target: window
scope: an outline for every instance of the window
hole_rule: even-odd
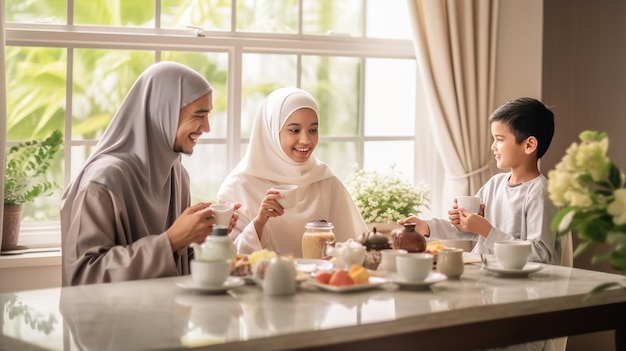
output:
[[[64,149],[49,175],[64,188],[75,176],[120,104],[130,86],[144,69],[155,61],[170,60],[186,64],[202,73],[214,87],[214,112],[210,120],[211,132],[203,137],[192,155],[182,159],[192,178],[192,202],[214,200],[219,185],[244,153],[258,104],[271,90],[284,86],[299,86],[313,93],[320,103],[320,142],[316,154],[344,180],[352,173],[355,163],[368,168],[385,168],[393,164],[410,180],[415,179],[416,131],[416,105],[416,65],[405,2],[384,2],[373,0],[209,0],[146,0],[118,2],[103,0],[81,1],[44,0],[33,2],[6,0],[7,145],[26,139],[46,137],[55,128],[64,132]],[[61,188],[52,196],[24,207],[24,226],[58,223]]]

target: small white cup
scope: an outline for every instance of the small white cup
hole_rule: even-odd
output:
[[[275,200],[285,209],[291,208],[296,205],[296,191],[298,187],[297,185],[282,185],[271,188],[278,191],[284,197]]]
[[[389,273],[397,271],[396,260],[397,255],[404,254],[408,253],[407,250],[401,249],[384,249],[380,251],[381,255],[381,261],[379,267]]]
[[[396,256],[396,265],[397,271],[401,277],[408,281],[416,282],[425,280],[431,272],[433,268],[433,255],[428,253],[407,253],[405,254],[400,254]]]
[[[457,196],[457,204],[459,208],[462,208],[475,214],[476,214],[480,211],[481,198],[477,196]]]
[[[230,223],[234,210],[233,204],[212,204],[210,207],[213,211],[216,223],[214,225],[224,227],[229,227]]]
[[[191,261],[191,274],[192,278],[196,283],[207,286],[221,286],[229,276],[231,271],[231,260],[211,261],[203,261],[195,259]]]
[[[450,279],[459,279],[464,271],[463,250],[459,248],[442,248],[438,253],[437,266],[436,271],[445,275]]]
[[[505,240],[494,243],[494,249],[495,255],[502,268],[507,269],[514,269],[518,270],[523,268],[527,263],[531,250],[531,243],[523,240]]]

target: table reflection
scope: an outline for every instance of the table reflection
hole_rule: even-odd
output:
[[[184,293],[176,295],[175,300],[178,305],[189,307],[190,309],[186,332],[181,337],[181,343],[186,346],[194,347],[226,342],[230,340],[238,340],[242,337],[240,326],[238,322],[243,313],[243,306],[244,302],[228,295],[220,296],[207,295],[188,293]]]
[[[81,350],[100,350],[104,349],[115,350],[129,349],[129,345],[181,345],[178,335],[182,335],[186,333],[187,322],[191,307],[178,305],[168,294],[152,290],[150,298],[141,298],[141,294],[148,291],[139,289],[134,292],[140,296],[131,296],[132,290],[114,290],[112,284],[99,284],[102,291],[95,299],[92,287],[88,285],[69,289],[61,289],[59,309],[74,344]],[[169,330],[169,333],[159,333],[158,330]]]

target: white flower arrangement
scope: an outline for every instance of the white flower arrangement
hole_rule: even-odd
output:
[[[361,169],[355,166],[355,172],[347,179],[347,187],[356,205],[359,209],[365,221],[369,223],[394,223],[398,220],[413,215],[418,215],[421,211],[421,207],[429,208],[429,187],[421,182],[415,186],[400,177],[400,173],[395,170],[394,164],[388,173],[382,173]]]
[[[552,222],[553,230],[562,233],[571,230],[575,230],[582,243],[576,249],[575,255],[581,254],[585,248],[594,243],[607,243],[612,244],[612,251],[604,255],[600,255],[593,258],[593,263],[608,259],[614,268],[626,274],[626,194],[624,173],[614,164],[608,155],[609,140],[606,134],[594,131],[585,131],[580,134],[580,144],[574,143],[567,149],[566,153],[556,168],[548,173],[548,189],[552,202],[558,206],[563,206]]]

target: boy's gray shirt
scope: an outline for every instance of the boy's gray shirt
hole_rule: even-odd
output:
[[[496,241],[516,239],[532,241],[532,252],[528,260],[552,264],[558,264],[560,249],[556,233],[551,230],[550,225],[558,210],[549,197],[547,186],[548,180],[543,174],[529,181],[514,185],[507,184],[511,173],[507,172],[495,175],[483,185],[476,195],[480,197],[485,205],[485,217],[493,227],[486,238],[476,234],[463,231],[452,225],[448,219],[430,219],[426,221],[430,227],[430,239],[444,239],[449,238],[474,239],[478,238],[478,242],[472,251],[475,253],[494,254],[493,248]]]

